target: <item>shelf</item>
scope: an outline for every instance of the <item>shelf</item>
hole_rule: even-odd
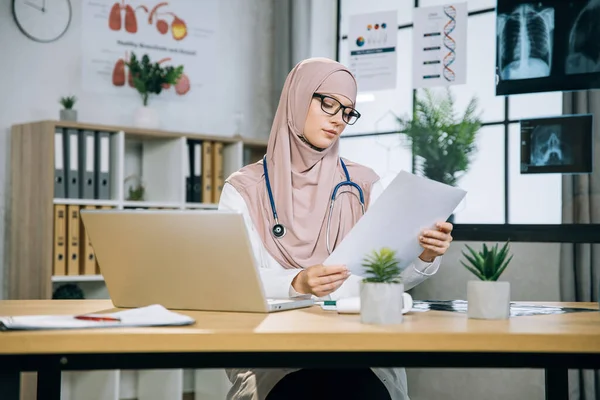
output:
[[[83,199],[73,199],[55,198],[52,202],[56,205],[79,205],[88,206],[86,205],[95,206],[108,206],[117,207],[120,203],[116,200],[105,200]]]
[[[164,202],[142,201],[126,201],[122,204],[124,208],[128,208],[132,207],[137,208],[167,208],[180,209],[182,208],[182,204],[178,202]]]
[[[73,275],[69,276],[52,276],[52,282],[103,282],[104,280],[103,275]]]
[[[7,202],[8,218],[7,232],[8,298],[52,298],[52,284],[59,282],[76,282],[95,295],[103,285],[95,282],[104,282],[98,271],[82,261],[93,260],[93,246],[74,208],[107,209],[145,212],[149,209],[163,210],[169,213],[217,210],[219,197],[226,178],[243,167],[245,158],[249,163],[258,160],[265,152],[268,141],[240,136],[230,137],[189,132],[182,132],[66,121],[45,120],[12,125],[11,130],[11,153],[20,155],[10,159],[10,197]],[[201,158],[216,172],[204,176],[202,197],[196,202],[189,202],[188,181],[191,177],[190,148],[188,144],[191,139],[209,144],[213,152]],[[76,162],[85,173],[82,182],[74,182],[65,175],[63,183],[84,183],[82,195],[67,196],[58,182],[56,171]],[[144,186],[143,201],[129,201],[130,189],[137,189],[139,184]],[[95,180],[93,194],[89,194],[90,168],[94,173],[94,179],[103,174],[100,180]],[[90,133],[94,133],[94,157],[88,156]],[[32,285],[37,277],[48,277],[49,285]],[[97,139],[103,139],[96,150]],[[93,158],[93,169],[88,161]],[[25,217],[28,223],[19,223]],[[108,148],[105,138],[109,134]],[[71,151],[74,145],[78,152]],[[65,141],[65,130],[69,140]]]
[[[191,209],[216,209],[218,208],[218,204],[210,203],[186,203],[184,208]]]

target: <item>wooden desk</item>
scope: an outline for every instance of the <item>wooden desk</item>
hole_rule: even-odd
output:
[[[465,314],[432,311],[408,314],[403,324],[392,326],[373,326],[361,324],[358,315],[342,315],[316,307],[270,314],[223,313],[213,312],[182,312],[196,318],[196,324],[188,327],[122,328],[83,330],[0,332],[0,384],[12,385],[12,392],[2,387],[2,393],[17,393],[19,372],[38,370],[38,399],[60,399],[60,371],[96,369],[202,368],[253,367],[337,367],[341,366],[471,368],[542,368],[546,370],[547,399],[567,399],[567,369],[600,369],[600,312],[587,312],[553,315],[523,316],[501,321],[469,320]],[[103,300],[69,301],[26,301],[0,301],[0,315],[71,314],[112,310],[112,302]],[[599,309],[596,303],[543,303],[546,304]]]

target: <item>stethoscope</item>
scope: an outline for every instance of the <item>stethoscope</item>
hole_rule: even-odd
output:
[[[330,205],[326,229],[326,243],[328,252],[330,255],[332,251],[330,247],[330,236],[329,234],[332,214],[337,193],[342,186],[349,186],[354,187],[358,190],[358,195],[351,191],[341,192],[344,193],[351,193],[359,199],[363,215],[365,212],[364,196],[363,191],[359,185],[351,181],[349,173],[342,159],[340,157],[340,162],[344,172],[346,179],[335,186],[332,192]],[[279,222],[273,197],[269,178],[266,158],[266,154],[263,158],[263,167],[266,185],[273,215],[275,224],[272,228],[273,235],[277,238],[282,238],[286,232],[286,228]],[[413,265],[413,270],[420,275],[428,277],[433,275],[436,273],[427,273],[419,270]]]
[[[330,255],[332,251],[330,245],[330,226],[334,205],[339,189],[344,186],[350,186],[356,188],[358,192],[358,195],[352,191],[341,192],[344,193],[349,193],[357,197],[360,203],[363,216],[365,212],[364,194],[362,188],[356,183],[351,181],[349,173],[342,159],[339,159],[345,175],[345,180],[337,184],[332,191],[326,229],[326,240],[327,250]],[[279,222],[277,213],[272,193],[268,172],[266,157],[266,154],[263,158],[263,167],[266,185],[273,215],[275,224],[272,228],[273,235],[277,238],[282,238],[286,232],[284,225]]]

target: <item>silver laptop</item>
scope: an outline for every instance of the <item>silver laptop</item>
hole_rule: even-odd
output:
[[[243,218],[242,213],[214,210],[182,211],[166,210],[91,210],[81,209],[81,218],[90,240],[111,299],[116,307],[125,308],[140,307],[152,304],[160,304],[169,309],[245,312],[272,312],[312,306],[314,302],[310,297],[278,299],[266,299],[264,290]]]

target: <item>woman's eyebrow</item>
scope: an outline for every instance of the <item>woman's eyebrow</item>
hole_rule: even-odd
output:
[[[347,98],[344,96],[342,96],[338,97],[337,95],[326,93],[322,93],[325,95],[334,98],[340,102],[341,104],[345,106],[354,108],[354,104]]]

